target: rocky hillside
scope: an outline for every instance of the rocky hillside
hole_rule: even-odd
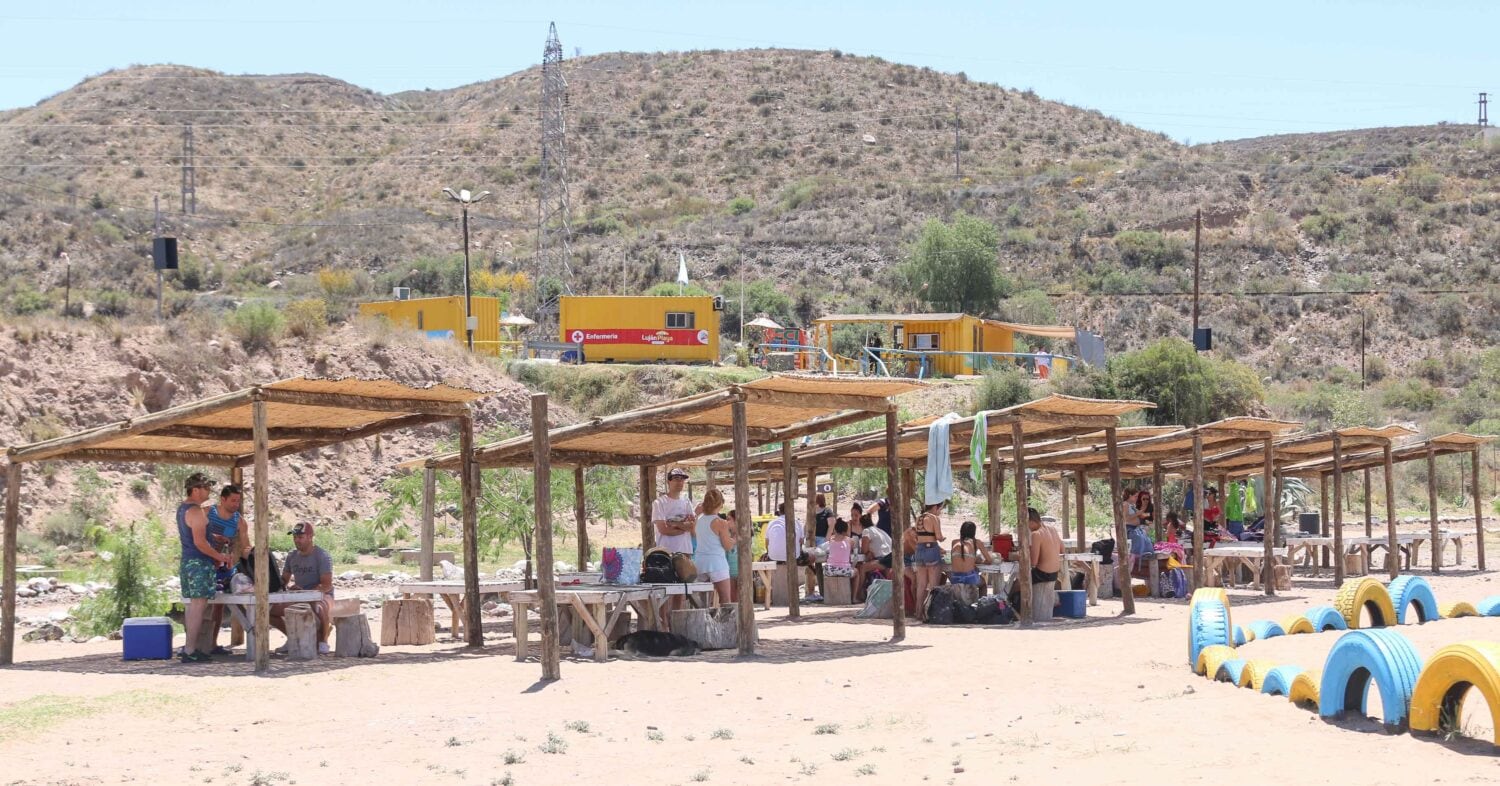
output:
[[[1496,291],[1500,148],[1481,148],[1468,128],[1440,126],[1285,136],[1188,147],[1100,115],[966,77],[833,52],[757,50],[601,55],[567,61],[575,290],[635,292],[673,277],[676,251],[687,252],[695,279],[712,289],[764,278],[792,298],[798,319],[829,311],[921,307],[891,274],[924,221],[964,211],[985,217],[1001,230],[1000,265],[1019,287],[1058,295],[1001,301],[994,312],[1012,318],[1058,318],[1094,328],[1122,350],[1166,334],[1184,335],[1190,273],[1192,213],[1204,209],[1205,291],[1205,322],[1216,327],[1220,347],[1285,377],[1330,364],[1357,365],[1358,315],[1369,312],[1371,351],[1399,369],[1419,357],[1466,354],[1500,337],[1500,290]],[[12,312],[57,311],[64,270],[55,257],[67,250],[84,297],[108,315],[148,313],[155,282],[143,260],[152,225],[151,197],[165,195],[166,226],[183,240],[185,271],[169,280],[169,311],[220,310],[246,298],[326,296],[345,302],[377,296],[395,282],[440,291],[433,279],[412,275],[426,257],[451,255],[458,243],[454,212],[438,192],[445,184],[495,192],[476,212],[473,236],[481,270],[533,272],[539,140],[537,68],[453,90],[382,95],[318,75],[230,77],[193,68],[150,65],[102,74],[32,107],[0,113],[0,308]],[[198,214],[178,214],[182,128],[194,126]],[[1283,297],[1299,290],[1376,293]]]

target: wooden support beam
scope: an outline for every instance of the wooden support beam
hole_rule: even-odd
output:
[[[1116,429],[1112,427],[1105,429],[1107,450],[1109,457],[1109,494],[1115,526],[1117,554],[1117,571],[1123,606],[1122,615],[1132,615],[1136,612],[1131,580],[1129,545],[1126,533],[1118,456]],[[1200,496],[1197,502],[1201,509],[1202,501]]]
[[[553,551],[553,526],[551,506],[551,472],[548,418],[548,396],[542,392],[531,396],[531,419],[535,514],[536,536],[535,540],[536,572],[538,579],[538,596],[540,604],[542,681],[554,681],[560,679],[560,644],[555,587]],[[469,605],[477,607],[477,598]]]
[[[655,544],[655,530],[653,522],[653,508],[656,497],[655,488],[655,471],[653,466],[641,466],[639,471],[641,534],[642,547],[643,551],[653,548]]]
[[[1077,546],[1080,553],[1088,547],[1086,529],[1086,501],[1088,488],[1087,473],[1081,470],[1074,473],[1076,481],[1074,492],[1076,496],[1076,514],[1077,518],[1076,531]]]
[[[1069,477],[1066,473],[1062,473],[1059,480],[1061,507],[1060,523],[1062,528],[1061,533],[1061,539],[1064,544],[1070,539],[1071,520],[1070,513],[1070,504]]]
[[[212,427],[187,424],[174,424],[155,429],[140,436],[163,437],[234,442],[250,442],[253,438],[253,429],[224,427]],[[269,439],[273,442],[291,440],[320,440],[347,429],[305,427],[273,427],[268,430]]]
[[[324,438],[305,441],[279,447],[269,451],[268,458],[272,460],[327,446],[372,436],[388,431],[431,424],[451,420],[452,416],[427,414],[414,414],[379,421],[354,429],[329,431]],[[236,461],[237,466],[246,466],[253,462],[253,456],[243,456]]]
[[[797,544],[794,523],[796,516],[795,498],[797,473],[792,466],[792,444],[788,441],[782,443],[782,456],[783,476],[782,480],[783,496],[782,513],[784,517],[785,568],[784,575],[787,586],[788,615],[789,619],[798,619],[800,615],[799,592],[801,581],[800,569],[796,563]],[[810,526],[808,522],[804,521],[804,527]]]
[[[1333,496],[1334,504],[1332,524],[1335,586],[1342,587],[1345,577],[1345,569],[1343,528],[1344,488],[1342,438],[1336,430],[1332,435],[1333,483]]]
[[[252,425],[254,433],[253,505],[254,527],[254,592],[255,596],[253,661],[255,674],[265,674],[269,668],[269,632],[270,628],[269,579],[270,550],[269,539],[270,516],[269,510],[268,406],[261,392],[257,390],[252,398]]]
[[[731,414],[734,431],[733,437],[735,510],[736,522],[737,575],[734,579],[738,586],[737,598],[738,654],[744,657],[755,653],[755,627],[752,564],[754,559],[753,546],[753,525],[748,503],[749,485],[747,468],[749,450],[748,446],[746,404],[741,399],[731,403]]]
[[[452,402],[388,398],[334,393],[288,390],[268,387],[259,389],[267,403],[376,412],[417,413],[452,418],[462,417],[469,413],[469,405],[461,402]]]
[[[804,524],[804,533],[803,546],[804,550],[811,548],[816,545],[816,534],[815,519],[819,509],[816,505],[817,488],[816,479],[818,471],[815,467],[806,472],[806,518]],[[828,525],[832,527],[832,521]]]
[[[1364,508],[1364,521],[1365,537],[1372,537],[1373,524],[1372,507],[1372,491],[1371,487],[1372,475],[1372,469],[1367,467],[1362,470],[1362,484]],[[1368,571],[1370,566],[1366,566]]]
[[[629,434],[706,436],[732,438],[732,425],[657,420],[649,422],[631,424],[612,429],[610,433]],[[774,430],[767,428],[750,428],[747,435],[754,440],[774,440]]]
[[[1387,529],[1387,567],[1390,580],[1398,578],[1400,570],[1400,554],[1398,543],[1396,525],[1396,500],[1394,486],[1393,468],[1394,464],[1392,446],[1386,445],[1383,450],[1383,478],[1385,494]]]
[[[465,594],[465,628],[467,646],[477,648],[483,645],[482,627],[480,615],[481,599],[479,595],[479,557],[477,523],[477,501],[481,479],[481,471],[474,459],[475,446],[474,423],[472,417],[467,416],[459,419],[462,540]]]
[[[577,545],[577,570],[587,572],[589,559],[591,552],[587,529],[587,520],[586,497],[584,488],[585,480],[585,468],[580,466],[574,468],[574,505]],[[709,478],[709,484],[712,488],[712,474]]]
[[[1025,474],[1025,461],[1023,425],[1018,422],[1012,424],[1012,460],[1015,483],[1016,513],[1017,517],[1016,534],[1018,557],[1017,583],[1020,593],[1019,623],[1023,627],[1029,627],[1034,621],[1032,575],[1034,564],[1031,552],[1031,533],[1029,525],[1027,485]]]
[[[1434,443],[1428,441],[1426,453],[1427,485],[1429,506],[1431,557],[1431,567],[1434,574],[1439,573],[1442,567],[1441,562],[1442,551],[1440,539],[1440,528],[1438,514],[1437,482],[1436,475],[1436,455]]]
[[[212,453],[189,453],[166,451],[83,449],[66,453],[64,459],[71,462],[163,464],[194,465],[229,468],[235,465],[238,457],[231,455]]]
[[[883,412],[888,405],[887,399],[883,397],[824,393],[802,393],[744,387],[737,388],[747,402],[753,405],[764,405],[815,410],[857,410],[876,413]]]
[[[987,523],[988,533],[991,538],[1000,532],[1000,512],[1003,478],[1003,465],[999,458],[999,451],[995,451],[989,458],[990,470],[986,478],[987,510]]]
[[[20,498],[22,486],[22,471],[21,464],[13,462],[6,465],[6,492],[4,510],[3,544],[0,548],[3,553],[3,570],[0,574],[0,665],[11,665],[14,661],[14,648],[16,624],[16,594],[18,547],[17,537],[20,526]]]
[[[1153,516],[1154,534],[1155,542],[1161,542],[1165,540],[1163,531],[1164,525],[1163,521],[1165,514],[1163,507],[1166,501],[1163,489],[1163,474],[1161,461],[1154,461],[1152,467],[1152,496],[1154,509]]]
[[[419,576],[422,581],[429,581],[433,579],[435,531],[436,477],[437,470],[428,467],[423,469],[423,492],[420,527],[420,549]]]
[[[9,448],[8,454],[12,463],[40,461],[125,437],[145,433],[165,425],[242,406],[251,402],[253,390],[241,390],[158,412],[135,419],[107,425],[86,431],[24,446]]]
[[[1471,488],[1474,507],[1474,513],[1476,533],[1476,553],[1477,567],[1481,572],[1485,570],[1485,533],[1483,525],[1483,499],[1481,495],[1480,474],[1480,448],[1476,445],[1471,452],[1470,456],[1471,468]]]
[[[903,535],[905,527],[905,503],[901,500],[900,487],[900,468],[898,462],[898,413],[894,404],[888,404],[885,414],[887,499],[894,508],[891,512],[892,529],[890,534],[892,539],[892,642],[899,642],[905,639],[905,576]]]
[[[1264,440],[1262,447],[1262,512],[1264,517],[1263,536],[1263,571],[1262,582],[1266,596],[1275,596],[1274,553],[1279,534],[1279,527],[1276,523],[1276,516],[1271,498],[1274,480],[1274,451],[1273,440],[1269,437]],[[1247,496],[1251,490],[1247,482]]]
[[[1203,448],[1201,434],[1195,429],[1192,436],[1192,476],[1194,505],[1190,514],[1194,524],[1193,531],[1192,554],[1194,587],[1205,587],[1205,567],[1203,551],[1205,522],[1203,512],[1206,508],[1204,493],[1203,468]],[[1112,487],[1111,492],[1112,496],[1118,496],[1118,491]]]

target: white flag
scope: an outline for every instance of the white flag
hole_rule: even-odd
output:
[[[689,282],[688,272],[683,252],[679,251],[679,269],[676,281],[681,285],[686,286]]]

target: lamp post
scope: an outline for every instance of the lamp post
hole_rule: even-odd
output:
[[[470,263],[468,211],[470,205],[483,201],[491,192],[483,191],[473,196],[466,188],[456,192],[450,188],[442,188],[443,193],[461,205],[464,259],[464,279],[463,284],[465,304],[465,326],[467,347],[472,353],[473,349],[475,325],[471,307]]]

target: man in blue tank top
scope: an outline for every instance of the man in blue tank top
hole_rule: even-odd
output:
[[[182,596],[188,601],[184,621],[187,638],[181,660],[185,663],[198,663],[210,661],[210,654],[196,651],[198,637],[210,599],[216,594],[215,569],[218,564],[230,565],[230,558],[217,550],[208,542],[208,516],[202,505],[209,499],[214,483],[201,473],[192,473],[185,482],[186,499],[178,506],[175,517],[181,547],[180,574]]]
[[[227,484],[220,490],[218,503],[206,508],[210,545],[236,560],[244,554],[239,536],[241,522],[242,488],[234,484]],[[210,655],[228,655],[231,651],[218,645],[217,636],[222,624],[224,606],[215,605],[212,610],[212,622],[214,634],[214,644]],[[215,575],[217,589],[224,591],[229,591],[229,582],[235,571],[232,566],[218,566]]]

